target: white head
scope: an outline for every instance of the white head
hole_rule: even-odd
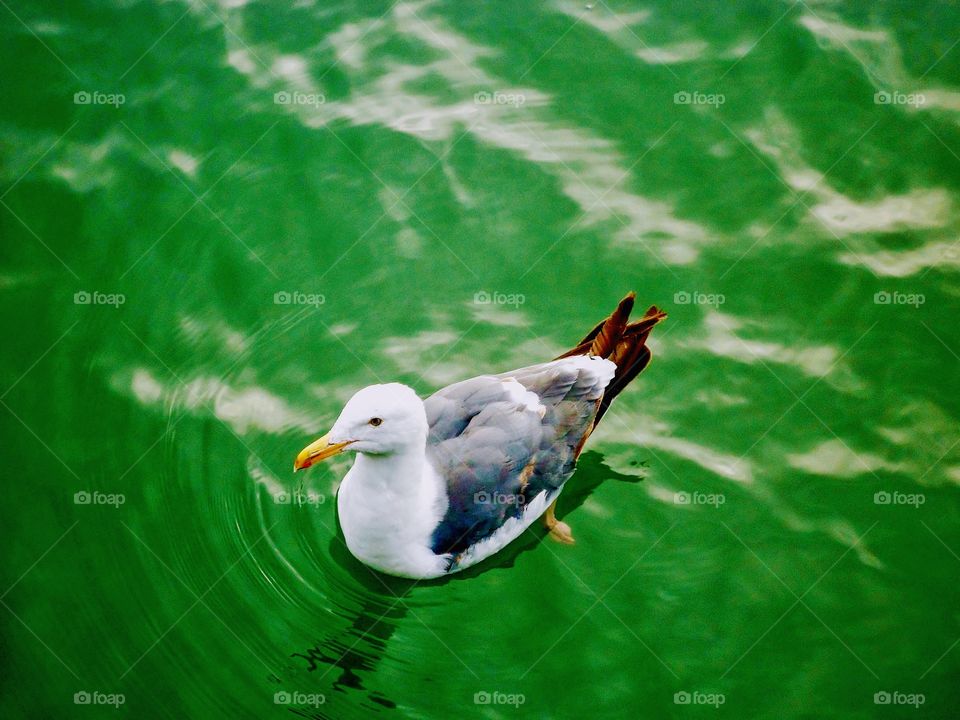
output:
[[[302,450],[295,461],[294,470],[300,470],[343,451],[352,451],[375,455],[388,455],[419,445],[424,445],[429,430],[423,402],[410,387],[397,383],[368,386],[357,392],[346,404],[329,433]]]

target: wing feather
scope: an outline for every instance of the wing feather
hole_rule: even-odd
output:
[[[494,376],[480,376],[443,388],[425,401],[430,430],[428,452],[431,462],[446,481],[449,507],[433,538],[434,553],[458,553],[489,536],[509,519],[522,516],[525,506],[542,493],[555,493],[572,474],[577,454],[592,424],[605,387],[613,378],[616,366],[605,359],[577,356],[531,366]]]

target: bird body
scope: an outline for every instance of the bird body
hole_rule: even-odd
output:
[[[572,473],[586,439],[617,393],[646,366],[651,355],[645,343],[652,327],[666,316],[653,306],[639,322],[627,324],[634,297],[630,293],[611,316],[597,325],[574,349],[555,360],[496,375],[479,376],[443,388],[423,401],[408,386],[392,383],[363,388],[347,403],[329,434],[305,448],[296,459],[295,471],[344,450],[356,452],[356,461],[341,483],[336,504],[348,550],[363,563],[388,574],[417,579],[434,578],[471,567],[511,543],[542,515],[556,538],[572,543],[568,527],[554,518],[553,505]]]

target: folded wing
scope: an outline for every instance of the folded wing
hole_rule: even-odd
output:
[[[554,494],[572,474],[577,456],[591,429],[605,389],[615,375],[616,364],[598,357],[578,356],[535,365],[495,376],[481,376],[445,387],[425,401],[430,431],[428,450],[431,462],[446,480],[449,508],[432,541],[435,553],[458,553],[489,536],[511,518],[521,516],[526,506],[542,493]]]

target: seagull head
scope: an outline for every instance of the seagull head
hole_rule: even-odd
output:
[[[412,388],[398,383],[389,383],[369,386],[357,392],[347,403],[329,432],[303,449],[298,455],[294,464],[294,471],[306,468],[320,461],[346,451],[360,452],[372,455],[389,455],[419,444],[424,445],[428,432],[428,424],[423,403]]]

